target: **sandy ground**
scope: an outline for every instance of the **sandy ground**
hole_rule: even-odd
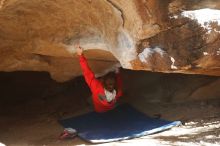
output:
[[[63,131],[63,127],[58,123],[58,119],[81,114],[90,111],[91,109],[84,101],[86,99],[81,99],[75,100],[71,97],[66,97],[58,96],[48,100],[38,99],[11,104],[13,103],[1,103],[0,120],[0,146],[4,145],[13,146],[36,146],[40,145],[45,146],[73,146],[78,145],[82,146],[87,145],[92,145],[78,138],[65,140],[59,140],[58,138],[59,134]],[[170,130],[156,134],[134,139],[111,143],[97,144],[100,145],[139,145],[146,145],[150,146],[159,145],[175,145],[173,146],[181,145],[185,146],[186,145],[220,145],[220,99],[215,99],[217,100],[187,102],[183,103],[151,103],[142,100],[130,101],[134,107],[148,115],[153,116],[156,114],[161,114],[161,118],[172,120],[180,120],[184,123],[182,126],[173,128]]]

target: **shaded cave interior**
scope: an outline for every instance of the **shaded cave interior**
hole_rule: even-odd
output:
[[[15,72],[0,72],[0,77],[1,99],[0,106],[2,107],[1,114],[10,116],[23,114],[30,116],[45,114],[54,116],[58,119],[81,111],[85,111],[90,106],[87,101],[91,94],[89,89],[82,75],[66,82],[60,83],[53,80],[47,72],[21,71],[17,71]],[[126,102],[137,107],[140,106],[143,111],[145,107],[149,107],[153,103],[181,103],[194,101],[201,103],[214,99],[219,99],[219,77],[199,75],[171,74],[157,73],[142,71],[136,71],[121,69],[123,84],[124,96],[122,97],[120,102]],[[157,113],[156,109],[153,110]]]

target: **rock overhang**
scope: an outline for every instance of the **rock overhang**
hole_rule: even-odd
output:
[[[78,76],[81,72],[78,61],[76,58],[74,44],[78,42],[86,49],[89,62],[96,73],[100,73],[107,69],[119,63],[124,68],[135,70],[145,70],[170,73],[179,73],[202,74],[220,76],[219,30],[220,31],[216,18],[209,17],[214,19],[207,29],[202,26],[208,23],[200,24],[196,17],[190,17],[197,12],[202,9],[217,12],[220,7],[218,2],[214,1],[193,3],[189,3],[181,0],[171,1],[145,1],[135,0],[131,1],[119,0],[108,0],[104,1],[100,0],[95,1],[91,0],[73,1],[69,0],[65,1],[48,1],[42,0],[38,1],[18,0],[2,1],[0,11],[0,50],[1,58],[0,71],[7,71],[25,70],[40,71],[45,71],[49,72],[53,79],[62,82]],[[111,62],[107,66],[105,62]],[[100,68],[94,67],[99,66]]]

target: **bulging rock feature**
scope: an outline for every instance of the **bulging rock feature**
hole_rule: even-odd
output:
[[[52,78],[58,81],[63,82],[71,79],[81,74],[81,71],[75,53],[74,45],[79,42],[81,46],[85,48],[89,62],[92,67],[94,72],[98,74],[119,63],[124,68],[136,70],[147,70],[159,72],[173,73],[202,74],[220,76],[220,28],[219,24],[220,20],[219,15],[220,3],[216,1],[208,1],[190,2],[182,0],[167,0],[163,1],[159,0],[89,0],[51,0],[53,1],[41,0],[36,1],[30,0],[0,0],[0,7],[0,70],[9,72],[21,70],[30,71],[45,71],[49,72]]]

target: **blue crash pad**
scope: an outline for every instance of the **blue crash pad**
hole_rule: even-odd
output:
[[[116,141],[121,140],[129,139],[155,133],[166,130],[172,127],[180,125],[182,123],[179,121],[170,121],[159,119],[149,117],[142,113],[138,111],[134,108],[128,105],[121,105],[116,108],[110,111],[104,113],[100,113],[92,112],[82,115],[74,117],[68,119],[60,120],[60,123],[66,128],[72,128],[77,130],[78,136],[87,141],[94,143],[99,143]]]

